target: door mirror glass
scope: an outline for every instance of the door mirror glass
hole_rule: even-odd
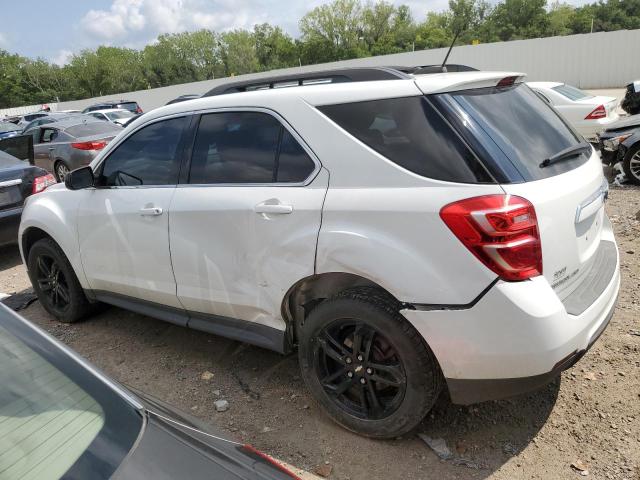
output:
[[[65,176],[64,182],[66,187],[70,190],[78,190],[88,188],[94,186],[94,179],[93,170],[88,166],[74,170]]]

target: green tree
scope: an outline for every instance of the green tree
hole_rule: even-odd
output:
[[[269,70],[294,66],[298,65],[298,47],[291,37],[282,31],[280,27],[274,27],[266,23],[254,25],[253,34],[253,39],[255,43],[256,54],[261,70]]]
[[[244,30],[235,30],[221,34],[221,56],[226,76],[231,76],[255,72],[259,71],[260,66],[257,54],[255,41],[251,32]]]

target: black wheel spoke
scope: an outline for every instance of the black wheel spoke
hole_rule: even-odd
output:
[[[399,364],[391,365],[372,363],[367,364],[376,372],[371,378],[377,382],[395,386],[404,384],[406,380],[401,367]],[[389,375],[380,375],[381,371]]]
[[[68,303],[70,302],[70,298],[68,290],[66,286],[62,284],[58,284],[57,287],[57,291],[59,296],[62,300],[63,302]]]
[[[369,396],[369,401],[371,406],[371,410],[374,412],[378,412],[382,410],[382,408],[378,398],[377,393],[375,388],[371,382],[370,381],[367,385],[367,389]]]
[[[367,400],[367,393],[366,386],[364,385],[360,385],[359,392],[359,401],[364,412],[368,413],[369,409],[369,406]]]
[[[348,354],[347,350],[334,339],[326,331],[323,336],[319,337],[318,340],[325,354],[337,362],[341,364],[345,364],[345,358]]]
[[[353,342],[352,346],[353,354],[356,355],[361,352],[362,342],[363,337],[362,332],[363,334],[363,329],[362,325],[358,324],[355,328],[354,330],[353,337]]]
[[[347,379],[342,382],[338,384],[334,385],[326,386],[326,388],[328,388],[330,392],[337,396],[342,394],[348,390],[352,385],[352,383],[353,383],[351,379]]]
[[[328,375],[321,380],[321,383],[326,386],[330,386],[330,384],[341,376],[346,374],[348,370],[345,366],[344,368],[338,370],[334,373]]]
[[[50,268],[47,266],[43,258],[44,257],[38,257],[37,260],[37,265],[39,270],[45,277],[49,277],[51,274]]]
[[[371,351],[373,346],[374,340],[376,333],[375,331],[371,330],[366,337],[364,341],[364,353],[363,357],[365,362],[368,362],[370,358]]]
[[[52,286],[51,281],[47,278],[48,279],[39,279],[37,280],[38,284],[39,287],[42,292],[47,292],[51,290]]]

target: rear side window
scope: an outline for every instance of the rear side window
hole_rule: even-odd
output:
[[[315,164],[288,130],[275,118],[269,114],[258,112],[226,112],[206,114],[201,117],[193,151],[189,183],[194,184],[242,184],[282,182],[287,183],[302,182],[314,171]]]
[[[427,101],[424,97],[408,97],[404,98],[387,99],[318,107],[321,111],[352,135],[391,161],[421,176],[439,180],[462,183],[490,183],[492,179],[476,158],[452,129]]]
[[[103,164],[100,184],[104,186],[137,186],[170,185],[177,184],[179,171],[179,159],[177,153],[186,120],[185,116],[157,122],[147,126],[137,131],[130,136],[107,157]]]
[[[586,162],[588,158],[583,154],[567,159],[544,168],[540,168],[541,162],[564,149],[579,143],[579,138],[552,108],[542,100],[526,85],[521,84],[514,87],[488,88],[456,92],[442,95],[445,99],[453,99],[466,113],[470,117],[480,125],[482,131],[486,133],[513,165],[525,181],[542,179],[571,170]]]

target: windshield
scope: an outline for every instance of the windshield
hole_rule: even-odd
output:
[[[0,379],[2,387],[0,391],[0,478],[7,480],[20,479],[47,480],[65,477],[101,479],[110,477],[128,452],[142,427],[142,418],[132,406],[96,377],[82,367],[58,347],[26,325],[5,307],[0,305]]]
[[[486,145],[487,141],[492,144],[487,150],[498,153],[498,161],[509,162],[521,177],[519,181],[532,181],[566,172],[586,162],[588,157],[582,154],[544,168],[540,168],[541,162],[557,153],[582,141],[578,134],[573,131],[555,111],[524,84],[509,87],[476,89],[443,94],[444,99],[452,103],[479,126],[476,134]]]
[[[581,100],[589,98],[593,98],[593,96],[588,93],[581,90],[575,87],[568,85],[564,84],[551,88],[555,91],[559,93],[565,97],[571,100]]]
[[[80,124],[67,128],[65,132],[77,138],[106,134],[116,135],[121,130],[118,126],[102,121],[92,121],[94,122]]]
[[[10,132],[20,130],[20,129],[21,128],[14,124],[7,122],[0,122],[0,133]]]
[[[111,120],[115,120],[125,118],[129,118],[133,116],[133,115],[134,114],[129,111],[117,111],[113,112],[108,112],[104,114]]]

